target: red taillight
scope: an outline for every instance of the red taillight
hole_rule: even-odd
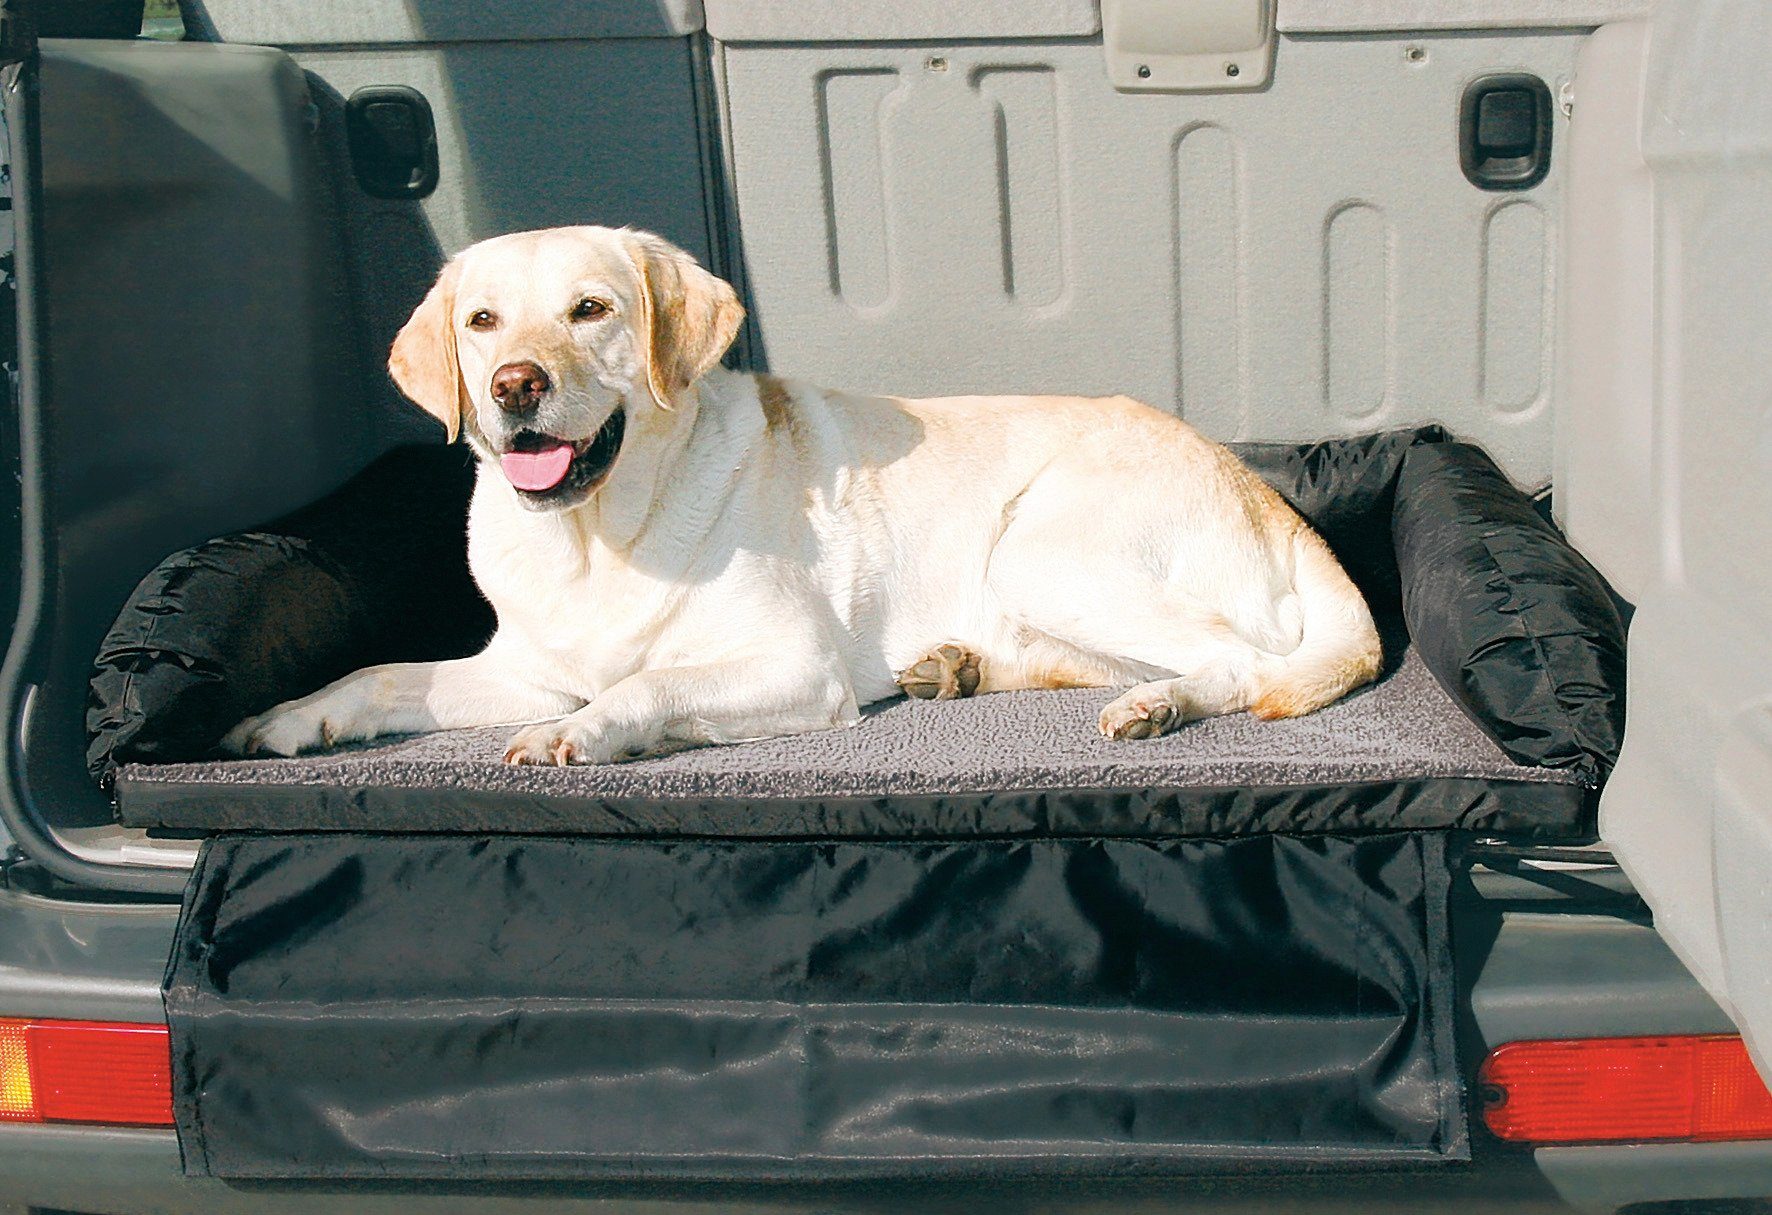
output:
[[[83,1123],[147,1126],[172,1126],[169,1036],[165,1025],[73,1021],[0,1019],[0,1121]]]
[[[1485,1060],[1479,1075],[1484,1122],[1503,1140],[1539,1144],[1566,1144],[1611,1142],[1748,1140],[1772,1138],[1772,1094],[1758,1075],[1741,1038],[1731,1035],[1676,1036],[1515,1042],[1499,1047]]]

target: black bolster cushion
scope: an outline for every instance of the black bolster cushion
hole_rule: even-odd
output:
[[[1479,448],[1457,442],[1415,446],[1403,454],[1391,521],[1405,620],[1424,662],[1448,691],[1514,760],[1524,764],[1577,771],[1597,787],[1614,766],[1623,735],[1626,627],[1604,579],[1534,508]]]
[[[471,579],[466,560],[465,517],[474,477],[471,458],[462,448],[412,447],[386,454],[325,499],[262,528],[210,541],[166,559],[139,584],[103,642],[88,692],[88,770],[103,783],[122,762],[163,762],[204,758],[237,721],[293,697],[305,695],[358,668],[383,662],[432,660],[475,653],[491,635],[495,618]]]
[[[1330,545],[1375,612],[1391,612],[1399,599],[1399,576],[1389,527],[1397,481],[1405,454],[1418,445],[1445,442],[1449,436],[1441,427],[1431,425],[1307,443],[1230,443],[1231,450],[1293,506]]]

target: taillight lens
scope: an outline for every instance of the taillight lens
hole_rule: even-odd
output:
[[[0,1019],[0,1121],[172,1126],[169,1035],[165,1025],[78,1021]]]
[[[1758,1075],[1741,1038],[1731,1034],[1514,1042],[1497,1048],[1484,1062],[1479,1075],[1483,1119],[1500,1139],[1541,1145],[1619,1142],[1756,1140],[1772,1138],[1772,1094]]]

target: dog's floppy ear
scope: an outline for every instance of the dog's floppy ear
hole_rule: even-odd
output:
[[[470,407],[458,362],[453,316],[459,264],[451,261],[395,338],[389,355],[388,372],[405,396],[442,422],[452,443],[458,435],[464,411]]]
[[[717,363],[734,340],[745,313],[732,287],[703,268],[688,253],[649,233],[628,232],[628,248],[637,270],[644,312],[648,386],[659,407],[669,410],[675,397]]]

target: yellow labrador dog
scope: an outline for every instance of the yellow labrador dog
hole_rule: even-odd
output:
[[[460,660],[372,667],[238,725],[227,741],[236,752],[282,754],[385,734],[521,722],[505,757],[510,763],[587,764],[851,725],[861,705],[898,693],[943,698],[1012,689],[1131,685],[1100,712],[1100,731],[1115,739],[1146,739],[1196,718],[1245,710],[1270,719],[1310,713],[1376,676],[1381,648],[1367,605],[1325,544],[1280,497],[1222,448],[1174,417],[1128,398],[967,397],[921,400],[856,395],[719,367],[744,315],[732,289],[661,238],[638,231],[579,227],[507,235],[473,246],[453,260],[393,343],[389,370],[403,392],[471,444],[482,461],[469,518],[470,565],[499,622],[485,652]]]

